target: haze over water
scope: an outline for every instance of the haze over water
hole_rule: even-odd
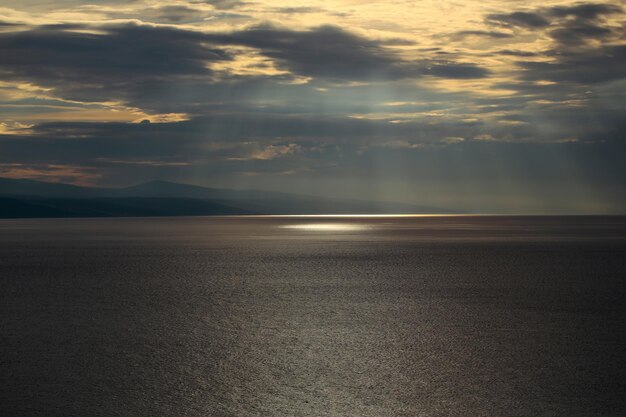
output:
[[[8,416],[555,416],[620,416],[626,411],[624,352],[626,241],[626,217],[222,217],[123,219],[1,220],[0,230],[0,414]]]

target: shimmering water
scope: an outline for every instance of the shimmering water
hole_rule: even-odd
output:
[[[626,414],[625,319],[626,217],[317,217],[252,217],[242,218],[102,219],[0,221],[0,416],[460,416],[621,416]]]

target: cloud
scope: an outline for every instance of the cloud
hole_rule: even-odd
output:
[[[223,50],[206,46],[203,34],[170,28],[128,24],[93,28],[83,27],[86,32],[78,32],[65,28],[38,28],[27,31],[0,33],[0,49],[4,58],[0,61],[0,73],[5,80],[33,82],[40,86],[53,89],[60,97],[85,101],[105,101],[115,99],[124,99],[145,83],[195,77],[205,78],[211,74],[208,63],[229,60],[231,56]]]
[[[96,180],[100,179],[102,175],[98,170],[93,167],[85,166],[77,166],[62,164],[30,164],[12,163],[4,164],[0,163],[0,177],[8,178],[40,180],[51,182],[61,182],[87,186],[93,185]]]
[[[228,10],[238,8],[250,3],[248,2],[236,0],[203,0],[204,3],[212,5],[215,8],[221,10]]]
[[[550,62],[525,61],[517,63],[525,70],[522,74],[522,79],[531,81],[548,80],[560,83],[593,84],[619,80],[623,79],[626,72],[626,45],[611,45],[595,49],[554,56],[556,61]]]
[[[270,145],[264,148],[254,152],[248,159],[269,160],[288,155],[291,155],[302,150],[301,146],[292,143],[285,145]]]
[[[375,41],[358,36],[332,26],[323,26],[312,30],[298,31],[268,27],[260,27],[238,32],[212,35],[211,39],[218,44],[241,45],[258,49],[265,56],[277,61],[280,65],[295,73],[308,76],[342,80],[359,80],[376,78],[385,76],[395,78],[402,75],[398,67],[399,59],[390,51]]]
[[[456,32],[450,36],[453,40],[457,40],[464,39],[468,37],[477,37],[495,39],[499,39],[512,38],[513,36],[512,34],[505,32],[494,31],[472,30],[465,30]]]
[[[573,46],[586,44],[590,40],[594,40],[601,41],[610,38],[614,33],[612,29],[588,23],[576,23],[572,24],[568,24],[560,28],[549,32],[550,37],[560,44],[564,45]]]
[[[480,134],[482,135],[477,135],[477,136],[473,138],[473,140],[480,141],[495,141],[496,139],[490,134]]]
[[[618,5],[565,2],[558,6],[510,9],[511,3],[490,3],[488,15],[470,2],[460,6],[444,29],[440,25],[444,11],[428,9],[428,19],[414,20],[402,1],[387,9],[357,1],[331,10],[314,5],[285,5],[227,0],[182,2],[170,5],[160,2],[89,6],[70,0],[62,3],[67,10],[54,10],[44,16],[41,8],[3,14],[23,25],[3,25],[0,31],[0,162],[13,173],[54,178],[66,171],[77,181],[81,175],[98,175],[103,185],[159,178],[201,183],[256,173],[237,186],[262,177],[268,179],[269,188],[281,187],[272,178],[286,172],[311,183],[324,176],[330,184],[352,176],[363,184],[378,177],[409,184],[429,177],[438,188],[451,178],[460,185],[468,178],[478,181],[516,175],[529,180],[561,175],[569,182],[578,168],[591,178],[613,184],[625,173],[618,156],[623,155],[623,114],[625,59],[623,12]]]
[[[622,8],[614,4],[580,3],[572,6],[555,6],[547,9],[546,14],[556,17],[568,17],[572,16],[584,20],[593,20],[598,18],[602,15],[607,15],[624,12]]]
[[[449,145],[458,144],[464,142],[465,140],[465,138],[461,137],[446,137],[442,139],[441,138],[440,142]]]
[[[494,51],[493,54],[506,55],[520,57],[533,57],[539,55],[537,54],[539,53],[526,51],[516,50],[505,49],[503,50]]]
[[[550,24],[549,20],[540,14],[532,12],[512,12],[514,13],[498,14],[491,14],[487,16],[487,22],[491,24],[510,27],[539,28],[544,28]]]
[[[0,61],[0,77],[15,82],[31,83],[51,90],[53,95],[65,99],[86,102],[104,102],[115,101],[162,113],[180,113],[212,100],[214,94],[231,94],[240,88],[260,88],[249,83],[256,79],[267,86],[300,77],[337,82],[400,80],[428,76],[458,79],[481,78],[488,76],[488,71],[474,64],[437,59],[405,60],[388,47],[389,42],[369,39],[332,26],[324,26],[307,30],[281,29],[269,26],[224,33],[205,33],[168,27],[127,23],[110,25],[61,24],[36,27],[30,30],[0,33],[0,50],[5,58]],[[242,46],[253,49],[285,72],[269,76],[262,73],[232,76],[227,69],[216,75],[215,64],[232,62],[236,58],[246,60],[248,52],[237,48]],[[176,104],[188,109],[172,108]],[[252,93],[249,89],[241,97]]]
[[[468,79],[483,78],[488,76],[490,72],[486,69],[472,64],[466,64],[442,61],[434,61],[422,70],[422,74],[431,75],[437,77],[453,79]]]
[[[279,7],[273,10],[274,12],[284,14],[301,14],[316,13],[320,13],[326,10],[318,7],[314,7],[300,6],[298,7]]]
[[[426,120],[394,124],[384,120],[353,119],[337,114],[254,114],[242,112],[194,118],[190,120],[157,124],[56,122],[40,124],[8,136],[0,136],[0,164],[20,164],[20,171],[45,176],[45,172],[35,172],[47,166],[88,167],[86,173],[99,175],[102,184],[125,183],[131,178],[137,182],[154,178],[188,181],[192,178],[237,178],[252,172],[269,179],[284,174],[345,178],[354,176],[368,182],[378,175],[372,167],[387,167],[381,175],[386,179],[431,178],[437,181],[458,180],[486,181],[495,175],[499,178],[521,175],[525,181],[561,178],[571,182],[571,165],[578,166],[596,181],[612,184],[626,173],[621,160],[625,146],[619,140],[625,127],[620,108],[610,112],[600,107],[560,109],[542,108],[507,116],[506,120],[524,121],[522,125],[500,125],[488,115],[481,117],[481,123],[462,123],[458,119]],[[504,110],[507,99],[494,98],[481,103],[494,103]],[[48,175],[56,175],[62,171],[54,169]],[[563,143],[576,137],[578,143]]]
[[[570,6],[555,6],[547,8],[539,8],[533,11],[518,11],[510,13],[494,14],[487,15],[486,20],[487,24],[510,27],[518,27],[530,29],[543,29],[555,23],[555,20],[560,20],[571,17],[576,19],[564,21],[564,26],[585,27],[591,26],[589,22],[597,20],[604,16],[615,14],[622,13],[623,9],[617,5],[609,4],[580,3]]]
[[[434,60],[406,61],[385,46],[385,42],[365,38],[333,26],[326,25],[309,30],[299,31],[278,28],[270,26],[259,27],[237,32],[209,35],[210,40],[219,45],[240,45],[258,49],[261,54],[276,61],[278,65],[293,73],[305,76],[340,81],[377,80],[393,80],[419,77],[425,75],[448,78],[481,78],[487,75],[488,71],[473,64]]]
[[[533,30],[542,33],[554,41],[549,48],[539,52],[500,50],[494,54],[539,58],[543,60],[521,60],[515,63],[523,70],[516,75],[523,82],[517,87],[535,93],[567,95],[572,86],[604,83],[622,79],[626,69],[625,45],[621,41],[624,35],[624,21],[610,21],[607,17],[613,17],[623,13],[623,9],[617,5],[609,4],[578,3],[573,5],[563,6],[542,7],[531,11],[488,15],[486,20],[488,24],[515,26]],[[522,83],[527,81],[542,82],[552,82],[552,86],[537,87]]]
[[[153,15],[155,20],[172,24],[188,22],[201,21],[207,13],[204,11],[181,5],[177,5],[175,6],[166,6],[147,9],[143,14],[148,16]]]
[[[0,20],[0,28],[5,27],[9,28],[23,25],[20,23],[13,22],[2,20]]]
[[[556,6],[546,10],[545,13],[552,17],[561,19],[556,22],[557,28],[549,32],[549,36],[562,46],[567,47],[583,46],[592,41],[607,41],[612,38],[622,38],[623,32],[602,20],[604,16],[623,13],[622,9],[616,5],[602,4],[580,4],[572,6]]]
[[[414,143],[431,141],[435,138],[458,137],[465,134],[466,128],[461,125],[437,125],[421,123],[390,124],[383,120],[379,121],[342,117],[338,115],[313,115],[249,114],[239,113],[200,117],[187,121],[157,123],[123,123],[67,122],[42,123],[8,135],[0,135],[0,164],[9,162],[57,164],[63,161],[74,165],[103,164],[107,161],[127,160],[204,163],[208,161],[245,160],[267,160],[305,155],[308,149],[323,146],[335,146],[356,147],[363,143],[396,140],[406,140],[409,136]]]

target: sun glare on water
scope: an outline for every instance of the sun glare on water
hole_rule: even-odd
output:
[[[368,218],[372,219],[377,218],[388,218],[419,217],[429,217],[442,216],[444,215],[430,214],[426,215],[420,214],[332,214],[328,215],[270,215],[262,217],[298,218],[314,220],[312,219],[321,220],[314,223],[310,222],[306,223],[291,224],[279,226],[280,228],[296,230],[319,232],[343,232],[360,231],[372,229],[374,225],[360,222],[355,219]],[[357,222],[348,222],[352,218]],[[344,219],[348,221],[340,221]],[[339,220],[334,222],[331,220]]]
[[[308,231],[333,232],[356,231],[368,229],[368,226],[360,224],[350,223],[307,223],[303,224],[296,224],[280,226],[283,228]]]

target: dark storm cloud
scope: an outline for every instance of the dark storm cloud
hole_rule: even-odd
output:
[[[619,6],[611,4],[586,4],[582,3],[571,6],[556,6],[548,9],[547,14],[551,16],[560,17],[566,17],[573,16],[579,19],[590,20],[596,19],[602,15],[606,15],[623,12],[623,11]]]
[[[530,29],[542,29],[551,25],[556,20],[572,17],[575,19],[565,22],[565,26],[583,27],[587,26],[591,26],[591,22],[600,19],[601,17],[613,14],[622,13],[623,9],[616,5],[608,4],[579,3],[572,6],[558,6],[547,8],[540,8],[531,12],[519,11],[509,13],[491,14],[486,17],[487,23],[500,26],[519,27]]]
[[[249,174],[274,176],[283,174],[346,179],[354,176],[366,181],[378,179],[383,166],[385,179],[455,181],[462,185],[472,181],[519,179],[526,185],[534,180],[556,179],[566,184],[581,173],[603,187],[619,189],[619,181],[626,173],[622,159],[624,143],[609,138],[625,128],[624,123],[600,113],[586,116],[575,109],[560,114],[538,115],[559,126],[548,126],[558,131],[570,124],[563,136],[578,130],[580,143],[537,143],[545,137],[553,138],[540,123],[510,127],[417,123],[398,124],[354,119],[299,117],[204,118],[185,122],[160,124],[97,123],[50,123],[36,126],[33,132],[20,136],[0,136],[0,168],[7,163],[41,171],[48,166],[88,167],[103,175],[106,184],[136,182],[157,178],[186,181],[207,178],[231,178]],[[471,139],[486,133],[505,143]],[[515,139],[526,139],[533,142],[515,143]],[[450,139],[465,136],[464,141]],[[591,138],[596,143],[584,143]],[[299,191],[293,188],[284,191]]]
[[[423,71],[424,74],[442,78],[457,79],[468,79],[483,78],[489,76],[489,71],[481,67],[471,64],[463,64],[441,61],[427,66]]]
[[[573,24],[568,24],[561,28],[549,32],[550,37],[560,44],[573,46],[586,44],[589,40],[604,40],[609,38],[615,33],[611,29],[588,23],[575,23]]]
[[[278,173],[295,169],[312,169],[316,164],[309,159],[321,158],[321,150],[333,142],[337,135],[352,139],[355,135],[370,137],[378,130],[375,123],[354,119],[340,120],[329,118],[302,117],[294,118],[266,115],[222,115],[183,122],[158,124],[100,123],[82,123],[70,122],[41,124],[22,135],[0,136],[0,164],[19,164],[37,169],[46,165],[91,167],[108,176],[122,175],[128,178],[148,178],[187,169],[187,175],[198,173],[199,169],[219,175],[239,174],[243,171],[258,171]],[[300,152],[305,149],[316,148],[313,153]]]
[[[95,33],[79,33],[53,28],[38,28],[32,30],[0,34],[0,53],[3,58],[0,62],[0,75],[6,80],[27,81],[54,89],[61,97],[89,101],[100,101],[123,98],[144,82],[162,80],[174,80],[185,77],[201,77],[210,74],[206,63],[231,59],[223,50],[205,46],[203,36],[197,33],[169,28],[131,25],[102,27]]]
[[[180,122],[162,123],[59,122],[42,123],[28,130],[32,137],[61,139],[83,137],[107,138],[123,141],[128,138],[153,141],[156,145],[161,138],[172,142],[206,144],[213,141],[230,140],[272,140],[277,137],[330,138],[339,136],[350,137],[372,137],[383,131],[390,133],[407,133],[411,127],[389,124],[384,122],[325,115],[300,115],[244,113],[235,114],[218,113]]]
[[[361,80],[395,80],[429,75],[448,78],[477,78],[486,76],[489,72],[473,64],[428,59],[411,62],[402,59],[386,45],[402,43],[398,40],[380,41],[369,39],[329,26],[302,31],[262,27],[237,32],[209,34],[166,27],[128,24],[89,27],[74,24],[39,27],[25,31],[0,33],[0,76],[7,80],[31,82],[52,89],[61,98],[83,101],[119,100],[131,103],[145,102],[145,96],[154,96],[153,108],[166,98],[164,94],[180,95],[177,90],[187,90],[192,96],[195,89],[204,90],[208,84],[216,82],[210,64],[231,60],[235,51],[227,52],[234,46],[245,46],[257,49],[259,53],[274,60],[278,65],[294,74],[342,82]],[[231,85],[240,81],[233,77],[228,81]],[[179,8],[166,10],[179,13]]]
[[[340,150],[346,157],[362,149],[401,149],[412,152],[422,146],[448,146],[450,138],[463,138],[467,141],[488,134],[496,140],[512,142],[525,141],[536,143],[575,139],[581,142],[618,143],[626,126],[619,109],[596,108],[538,108],[503,116],[496,120],[524,122],[513,126],[481,122],[443,121],[411,121],[396,124],[383,120],[356,119],[333,115],[237,114],[217,114],[174,123],[116,123],[66,122],[44,123],[25,130],[21,135],[0,135],[0,163],[14,162],[22,163],[87,165],[107,161],[118,164],[122,161],[153,161],[155,166],[184,161],[192,165],[216,161],[253,159],[250,152],[269,149],[280,158],[280,150],[295,149],[299,152],[284,153],[284,158],[325,158],[328,163],[340,163],[338,154],[320,151],[328,147]],[[496,104],[499,110],[523,110],[522,98],[516,106],[503,99],[489,99],[482,104]]]
[[[398,66],[399,60],[392,53],[377,42],[344,31],[334,26],[324,26],[314,30],[296,31],[271,27],[263,27],[227,34],[217,34],[212,36],[213,41],[221,44],[242,45],[258,49],[264,55],[275,60],[291,71],[300,75],[337,79],[365,79],[383,76],[399,77],[403,75]]]
[[[11,22],[0,20],[0,28],[5,27],[11,27],[20,26],[21,24],[19,23]]]
[[[541,31],[554,41],[550,48],[538,54],[527,54],[522,52],[504,51],[495,52],[502,55],[525,56],[542,56],[550,61],[521,61],[516,63],[523,71],[517,75],[522,82],[511,88],[546,95],[562,94],[561,98],[573,92],[568,89],[577,85],[596,84],[623,79],[626,71],[625,45],[612,45],[612,41],[623,39],[624,33],[624,26],[608,23],[605,18],[612,15],[623,13],[623,9],[615,5],[605,4],[578,3],[570,6],[560,6],[540,8],[530,12],[519,12],[489,15],[486,22],[494,24],[506,24]],[[553,81],[556,85],[536,87],[525,83],[529,81]]]
[[[601,18],[609,15],[623,13],[622,9],[614,5],[598,4],[581,4],[569,7],[559,6],[548,9],[546,13],[550,16],[563,19],[559,27],[548,32],[549,36],[559,44],[565,47],[570,47],[583,46],[592,40],[599,41],[607,41],[614,37],[620,37],[624,34],[620,30],[611,26],[605,25]]]
[[[24,130],[23,134],[0,135],[0,162],[36,163],[85,165],[104,160],[146,160],[166,162],[183,161],[195,163],[232,158],[244,159],[251,146],[261,149],[272,145],[275,153],[285,146],[291,145],[304,151],[298,153],[298,158],[308,154],[319,155],[320,149],[329,146],[338,146],[353,151],[372,143],[381,143],[392,140],[406,140],[430,142],[467,133],[469,129],[475,129],[475,134],[480,133],[478,124],[458,123],[411,123],[391,124],[384,120],[372,120],[343,117],[339,115],[315,115],[253,114],[237,113],[198,117],[188,121],[169,123],[123,123],[65,122],[43,123]]]
[[[528,12],[512,12],[514,13],[500,14],[491,14],[487,16],[487,22],[493,24],[504,26],[515,26],[529,28],[542,28],[548,26],[550,23],[548,19],[538,13]]]
[[[549,80],[560,83],[594,84],[624,79],[626,72],[626,45],[616,45],[612,46],[606,46],[589,51],[589,50],[567,54],[555,55],[555,62],[523,62],[517,63],[525,70],[522,74],[522,79],[535,81],[540,80]]]
[[[401,59],[385,46],[386,42],[372,40],[351,33],[334,26],[323,26],[310,30],[296,31],[271,27],[260,27],[238,32],[210,35],[210,39],[217,44],[228,45],[240,45],[258,49],[263,55],[276,61],[283,67],[296,74],[339,81],[388,79],[392,80],[418,77],[424,75],[451,78],[481,78],[487,75],[488,71],[475,65],[451,62],[427,61],[408,62]]]

